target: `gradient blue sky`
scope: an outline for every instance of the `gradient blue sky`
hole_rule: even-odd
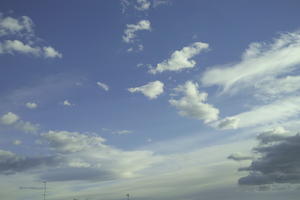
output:
[[[47,199],[123,199],[128,192],[136,199],[185,199],[198,200],[200,195],[209,200],[224,199],[294,199],[299,193],[299,180],[278,181],[277,176],[281,171],[271,173],[255,168],[258,158],[268,158],[266,152],[253,152],[252,148],[266,146],[264,138],[281,138],[280,143],[288,145],[288,137],[296,137],[299,128],[300,82],[300,43],[299,14],[300,2],[296,0],[253,1],[239,0],[222,1],[212,0],[191,0],[183,1],[161,0],[67,1],[1,0],[0,7],[0,189],[0,199],[40,200],[40,190],[19,190],[20,186],[40,186],[42,181],[48,181]],[[277,143],[267,144],[277,149]],[[299,176],[297,169],[293,176]]]

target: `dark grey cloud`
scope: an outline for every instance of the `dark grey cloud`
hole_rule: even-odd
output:
[[[69,181],[79,180],[100,181],[104,181],[116,179],[118,176],[115,174],[111,172],[100,169],[87,167],[69,167],[65,168],[58,168],[50,170],[46,172],[42,175],[40,177],[41,180],[50,181]]]
[[[39,157],[27,157],[19,156],[11,152],[0,150],[0,174],[4,174],[8,175],[10,174],[14,174],[18,172],[21,172],[40,167],[47,166],[57,166],[61,161],[62,160],[58,157],[51,156]]]
[[[260,134],[257,138],[260,142],[258,146],[252,150],[260,157],[252,161],[250,167],[241,168],[240,171],[249,171],[249,175],[245,177],[239,178],[239,184],[244,185],[258,185],[278,183],[288,183],[292,184],[296,183],[300,183],[300,134],[292,135],[267,132],[266,133]]]
[[[236,161],[251,160],[253,159],[253,157],[248,155],[244,155],[239,153],[235,153],[230,155],[226,158]]]

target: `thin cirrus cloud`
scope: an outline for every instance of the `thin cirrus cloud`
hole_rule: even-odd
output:
[[[291,119],[291,118],[296,117],[300,114],[300,110],[299,106],[300,102],[300,98],[296,96],[291,96],[273,102],[269,104],[258,106],[248,111],[237,114],[223,119],[213,123],[213,125],[221,129],[231,129],[251,127],[255,126],[275,124],[280,122],[284,122]]]
[[[204,92],[200,92],[198,89],[198,84],[191,81],[187,81],[184,85],[180,85],[174,89],[176,97],[177,96],[181,96],[181,98],[177,99],[170,99],[169,102],[170,104],[178,109],[180,115],[202,120],[206,123],[208,123],[214,121],[218,119],[219,111],[218,109],[213,106],[204,102],[206,102],[208,95],[208,94]]]
[[[231,90],[236,91],[244,87],[248,87],[253,86],[253,81],[258,83],[270,77],[276,78],[280,75],[284,75],[293,71],[300,63],[300,31],[291,32],[282,34],[271,43],[257,42],[251,43],[242,55],[241,61],[240,61],[235,64],[229,64],[208,68],[201,77],[201,81],[204,86],[208,86],[217,85],[223,87],[223,93]]]
[[[38,44],[40,42],[36,42],[40,39],[34,34],[34,24],[32,20],[27,16],[23,16],[19,18],[16,18],[8,16],[4,16],[4,14],[0,13],[0,54],[9,54],[13,55],[17,53],[35,56],[37,57],[54,58],[62,58],[62,54],[50,46],[42,46]],[[1,39],[5,36],[15,37],[11,40],[5,40]]]
[[[151,24],[149,20],[142,20],[135,24],[128,24],[126,25],[126,29],[124,30],[124,34],[122,38],[125,43],[133,43],[137,37],[136,32],[141,31],[150,31],[151,29]]]
[[[108,91],[110,89],[108,85],[104,83],[100,82],[95,83],[102,89],[106,91]]]
[[[172,53],[169,59],[163,61],[163,62],[159,63],[154,67],[149,70],[149,73],[153,74],[165,72],[163,71],[180,71],[184,69],[192,68],[196,66],[196,61],[191,59],[192,58],[205,50],[209,49],[209,44],[201,42],[196,42],[188,46],[184,47],[181,50],[177,50]]]
[[[134,93],[139,92],[143,94],[150,99],[155,99],[161,94],[164,92],[164,83],[161,83],[163,82],[156,80],[158,81],[149,82],[148,84],[141,86],[133,88],[129,88],[128,91],[132,93]]]

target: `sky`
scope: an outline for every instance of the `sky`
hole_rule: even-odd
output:
[[[269,200],[296,199],[300,194],[300,118],[300,47],[299,0],[252,1],[242,0],[219,1],[215,0],[122,0],[90,1],[76,0],[72,1],[2,0],[0,4],[0,200],[37,200],[43,198],[45,182],[47,187],[45,194],[48,200],[103,200],[135,199],[140,200],[235,200],[246,199]]]

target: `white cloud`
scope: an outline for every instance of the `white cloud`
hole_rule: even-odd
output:
[[[199,119],[200,120],[204,120],[205,123],[207,123],[218,119],[219,110],[213,106],[204,102],[208,99],[207,98],[208,94],[204,92],[199,92],[198,88],[198,84],[190,81],[188,81],[183,85],[179,85],[179,86],[175,88],[176,95],[178,95],[182,94],[183,96],[179,99],[173,99],[169,100],[169,103],[174,106],[179,110],[179,114],[183,116],[187,116],[193,118]]]
[[[136,38],[136,32],[139,31],[145,30],[150,31],[151,29],[151,24],[149,20],[142,20],[135,24],[127,24],[124,33],[123,37],[122,37],[124,42],[129,43],[133,43],[135,38]]]
[[[37,107],[38,105],[36,103],[32,102],[28,102],[25,104],[27,108],[32,109],[38,108]]]
[[[206,86],[218,85],[223,87],[223,92],[227,92],[231,89],[239,90],[243,87],[249,87],[253,86],[253,82],[259,82],[267,77],[276,77],[276,76],[288,73],[294,70],[296,66],[300,64],[300,30],[295,32],[282,34],[279,38],[274,39],[273,43],[269,44],[265,43],[254,43],[250,44],[248,49],[243,53],[241,61],[235,64],[231,64],[213,67],[208,69],[201,78],[201,82]]]
[[[22,141],[20,140],[14,140],[13,143],[14,145],[18,145],[22,144]]]
[[[116,130],[118,131],[113,131],[114,134],[123,135],[130,134],[134,132],[130,130]]]
[[[49,143],[52,148],[61,153],[70,153],[79,152],[94,147],[94,146],[101,147],[103,142],[105,142],[105,139],[101,137],[97,136],[91,136],[79,133],[79,132],[58,131],[50,131],[41,135],[49,142]]]
[[[109,90],[109,86],[107,84],[100,82],[95,83],[101,88],[106,91],[108,91]]]
[[[19,53],[32,55],[37,56],[42,56],[46,58],[57,58],[55,57],[61,58],[62,54],[50,46],[43,46],[39,45],[41,39],[35,36],[33,28],[34,26],[32,21],[29,17],[25,16],[19,17],[21,18],[6,17],[0,12],[0,39],[5,36],[10,36],[11,40],[0,40],[0,54],[10,54],[14,55],[15,53]]]
[[[172,53],[170,58],[156,65],[156,67],[149,70],[149,72],[153,74],[160,73],[166,71],[180,71],[187,68],[191,68],[195,67],[196,63],[196,61],[191,59],[192,58],[200,53],[204,50],[209,49],[209,44],[200,42],[196,42],[192,44],[192,45],[184,47],[180,50],[176,50],[176,51]]]
[[[1,117],[1,122],[6,125],[11,125],[18,121],[19,120],[19,116],[11,112],[9,112],[5,114]]]
[[[38,47],[33,47],[27,44],[25,44],[21,41],[17,40],[6,40],[2,43],[0,43],[0,54],[6,53],[13,54],[16,52],[26,54],[31,54],[35,56],[39,56],[41,52],[40,48]]]
[[[27,133],[36,133],[39,128],[39,125],[38,124],[34,124],[30,122],[21,120],[19,121],[15,124],[15,127],[19,130],[23,131]]]
[[[239,118],[233,117],[227,117],[219,121],[217,126],[218,126],[219,129],[224,129],[222,130],[231,129],[236,129],[238,128],[239,120],[240,122]]]
[[[128,91],[132,93],[139,92],[140,92],[146,96],[150,99],[155,99],[161,94],[164,92],[164,83],[161,82],[157,80],[158,81],[149,82],[148,84],[138,87],[133,88],[129,88]]]
[[[300,113],[300,97],[289,97],[282,99],[276,101],[269,104],[258,106],[249,111],[243,112],[239,114],[226,118],[215,123],[214,126],[224,129],[240,128],[251,127],[260,125],[264,125],[264,126],[281,122],[284,122],[290,119],[299,115]],[[224,123],[231,119],[230,123]]]
[[[63,156],[67,166],[52,170],[50,176],[44,175],[52,180],[57,179],[57,175],[62,173],[62,177],[59,177],[60,182],[64,180],[64,173],[70,170],[72,171],[74,167],[80,169],[75,171],[83,175],[90,171],[94,171],[98,173],[97,177],[103,180],[107,180],[119,178],[126,178],[135,177],[139,171],[149,167],[153,164],[162,160],[162,157],[158,156],[154,156],[152,152],[143,150],[135,151],[123,151],[104,144],[105,139],[94,134],[86,134],[77,132],[59,131],[50,131],[41,135],[48,141],[52,151],[58,153]],[[79,179],[93,179],[96,177],[84,177],[73,174],[74,180]],[[70,175],[66,175],[66,180],[70,180]]]
[[[255,84],[255,89],[257,89],[258,90],[256,94],[257,97],[266,98],[270,99],[275,98],[283,97],[290,94],[294,93],[300,90],[300,76],[285,76],[287,77],[279,78],[272,78],[274,77],[267,78]]]
[[[62,54],[55,50],[53,47],[49,46],[47,47],[43,47],[44,52],[44,56],[47,58],[56,58],[54,57],[62,58]]]
[[[0,12],[0,36],[25,33],[30,34],[34,33],[33,32],[33,24],[32,20],[28,17],[27,16],[23,16],[20,18],[19,19],[11,17],[3,17],[3,16]]]
[[[64,106],[73,106],[73,104],[68,100],[64,100],[63,103]]]
[[[149,9],[151,6],[151,2],[148,0],[136,0],[136,3],[135,8],[140,11],[144,11]]]

